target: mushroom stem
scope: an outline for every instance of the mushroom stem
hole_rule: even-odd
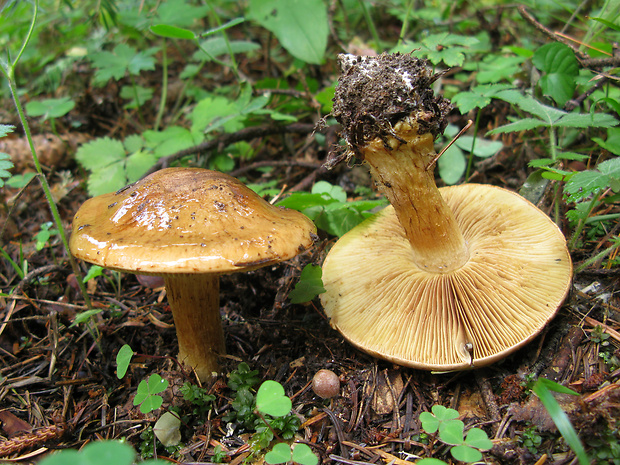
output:
[[[173,313],[179,348],[178,358],[181,363],[192,368],[201,381],[206,381],[219,372],[218,355],[225,355],[225,343],[219,308],[219,274],[185,274],[171,275],[165,275],[165,282],[168,300]]]
[[[371,173],[379,189],[390,201],[414,251],[414,260],[417,266],[424,270],[439,273],[449,272],[459,268],[469,260],[468,247],[452,212],[441,195],[435,183],[433,169],[427,169],[436,155],[433,144],[434,138],[430,132],[419,134],[419,124],[411,118],[407,118],[395,125],[394,130],[399,139],[388,137],[386,141],[376,138],[359,149],[365,160],[369,164]]]

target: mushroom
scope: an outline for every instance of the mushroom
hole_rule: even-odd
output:
[[[178,360],[194,369],[200,380],[206,380],[219,370],[217,356],[225,354],[225,344],[219,309],[219,275],[252,270],[292,258],[312,245],[316,237],[314,224],[302,213],[271,205],[235,178],[218,172],[195,168],[167,168],[154,173],[116,192],[91,198],[82,205],[74,217],[70,248],[73,255],[88,262],[108,268],[131,273],[163,276],[176,329],[179,347]]]
[[[436,188],[432,167],[435,161],[434,139],[446,127],[445,117],[452,107],[447,100],[435,96],[430,86],[436,79],[424,62],[409,55],[382,55],[378,57],[339,56],[343,70],[336,91],[333,114],[342,125],[349,150],[342,158],[359,157],[367,163],[378,188],[392,204],[340,238],[327,255],[323,265],[323,281],[326,292],[319,297],[330,322],[354,345],[371,354],[405,366],[438,371],[446,371],[482,366],[498,360],[530,341],[553,318],[568,292],[572,274],[572,265],[565,238],[556,225],[539,209],[516,193],[497,187],[475,184]],[[340,160],[336,158],[327,161],[329,167]]]

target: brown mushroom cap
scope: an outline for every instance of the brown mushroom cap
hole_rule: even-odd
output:
[[[298,212],[271,205],[235,178],[218,172],[195,168],[168,168],[157,172],[116,192],[92,198],[85,202],[75,215],[70,243],[71,251],[77,258],[109,268],[141,274],[198,273],[228,273],[256,268],[289,259],[312,245],[316,226],[307,218]]]
[[[403,365],[424,369],[443,371],[482,366],[498,360],[531,340],[555,314],[568,292],[572,274],[572,265],[563,234],[545,214],[519,195],[504,189],[487,185],[466,184],[439,189],[453,213],[467,243],[471,258],[461,267],[448,273],[428,272],[416,265],[411,245],[391,206],[365,221],[342,237],[331,250],[323,264],[323,281],[326,292],[320,296],[324,309],[331,322],[352,344],[369,353]]]
[[[313,222],[299,212],[273,206],[236,179],[218,172],[194,168],[169,168],[157,172],[116,192],[99,196],[86,201],[75,215],[70,243],[71,252],[77,257],[100,266],[133,273],[163,275],[176,328],[179,350],[179,361],[193,369],[200,380],[205,381],[219,370],[218,356],[225,354],[225,344],[219,309],[219,274],[250,270],[292,258],[313,244],[316,230]]]

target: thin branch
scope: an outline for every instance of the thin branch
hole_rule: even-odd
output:
[[[150,174],[158,170],[169,166],[174,161],[185,156],[212,150],[220,146],[226,146],[236,142],[247,140],[278,134],[298,133],[299,134],[311,134],[315,129],[315,125],[306,123],[294,123],[287,125],[267,125],[248,127],[234,133],[226,133],[197,145],[177,152],[160,159],[145,175]]]

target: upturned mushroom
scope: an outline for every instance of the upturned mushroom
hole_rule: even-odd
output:
[[[271,205],[235,178],[215,171],[193,168],[169,168],[157,172],[116,192],[88,199],[74,216],[70,248],[73,255],[88,262],[124,272],[164,276],[169,305],[172,310],[179,346],[178,360],[193,369],[201,380],[206,380],[219,370],[218,356],[225,354],[225,344],[219,309],[219,275],[252,270],[289,259],[310,247],[314,243],[316,230],[313,223],[301,213]]]
[[[330,322],[355,346],[375,356],[415,368],[444,371],[482,366],[494,362],[526,344],[553,318],[569,290],[572,273],[572,264],[563,234],[543,212],[519,195],[498,187],[474,184],[437,188],[432,167],[435,160],[434,139],[443,131],[451,104],[445,99],[434,95],[431,86],[437,79],[424,62],[409,55],[383,55],[376,57],[340,56],[342,73],[335,93],[333,115],[342,125],[349,151],[342,158],[358,157],[367,164],[379,190],[389,199],[391,205],[341,237],[328,254],[323,265],[323,279],[326,292],[319,297]],[[337,158],[329,161],[328,166],[337,163]]]

